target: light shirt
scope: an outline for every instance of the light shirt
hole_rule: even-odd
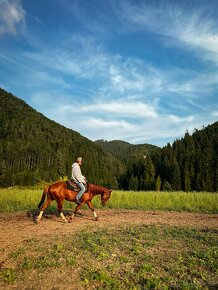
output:
[[[79,164],[75,162],[74,164],[73,162],[72,169],[72,179],[77,182],[79,182],[86,183],[86,180],[84,176],[82,175],[81,170]]]

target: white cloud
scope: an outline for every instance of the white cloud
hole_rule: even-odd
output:
[[[23,29],[25,25],[25,19],[26,13],[21,4],[21,1],[17,0],[1,0],[0,3],[0,36],[6,34],[10,34],[17,35],[18,31]]]
[[[91,114],[96,113],[99,115],[106,114],[112,114],[118,116],[116,117],[120,116],[132,118],[147,117],[157,117],[156,107],[140,102],[128,102],[124,100],[115,100],[117,101],[113,101],[106,103],[105,104],[103,100],[101,103],[93,103],[89,105],[75,104],[71,105],[71,104],[60,106],[60,110],[63,114],[64,112],[85,113]]]
[[[131,130],[135,128],[136,127],[127,122],[123,120],[112,121],[108,121],[100,118],[92,118],[88,119],[88,123],[87,120],[82,122],[82,124],[86,126],[86,127],[92,129],[90,130],[96,129],[94,130],[105,129],[111,129],[113,130],[119,128],[119,130],[123,130],[123,129],[127,130]]]
[[[216,71],[207,72],[206,77],[198,72],[171,67],[162,69],[149,64],[142,60],[131,58],[126,58],[116,55],[111,55],[95,43],[93,39],[86,39],[77,35],[71,37],[71,40],[56,50],[45,49],[38,52],[24,53],[23,58],[28,68],[28,62],[35,63],[35,66],[50,72],[51,75],[63,75],[62,79],[56,79],[57,84],[63,82],[63,89],[73,87],[75,80],[80,80],[81,83],[88,80],[92,83],[98,83],[91,93],[88,87],[81,84],[79,90],[84,92],[89,99],[98,99],[102,102],[111,102],[114,98],[118,99],[125,98],[134,102],[141,101],[144,103],[155,103],[159,99],[167,99],[170,94],[179,95],[183,98],[192,98],[194,94],[198,93],[199,95],[203,93],[212,91],[217,84],[218,80],[218,76]],[[63,81],[66,75],[68,78],[68,83]],[[74,43],[78,42],[78,46]]]
[[[177,80],[171,82],[168,82],[168,91],[174,93],[181,94],[179,95],[187,96],[191,95],[192,96],[195,94],[196,97],[199,97],[199,94],[205,93],[209,93],[215,90],[218,85],[218,74],[217,70],[212,70],[204,74],[203,74],[196,72],[186,70],[186,71],[177,74],[176,77]],[[174,79],[170,77],[169,81]],[[186,76],[182,75],[186,72]]]
[[[187,129],[190,129],[190,125],[196,124],[196,117],[192,115],[181,117],[174,114],[166,114],[163,112],[158,112],[156,106],[151,106],[141,102],[136,103],[134,102],[123,100],[119,100],[107,103],[97,103],[88,105],[78,104],[67,104],[59,107],[56,115],[65,116],[65,121],[64,125],[80,132],[84,135],[93,140],[100,139],[109,139],[107,140],[119,139],[128,141],[132,143],[139,143],[152,142],[152,140],[168,137],[181,137]]]
[[[186,45],[188,49],[194,49],[201,58],[215,62],[218,66],[218,20],[213,19],[206,16],[202,6],[197,9],[188,10],[182,5],[178,6],[175,2],[161,2],[159,6],[155,6],[151,3],[147,2],[137,6],[126,2],[121,6],[122,16],[127,26],[129,22],[134,25],[132,29],[144,31],[149,31],[153,33],[167,37],[165,40],[168,45]]]
[[[35,105],[39,96],[41,111],[49,117],[67,127],[72,129],[93,140],[100,139],[122,139],[132,143],[159,142],[167,137],[173,139],[183,136],[186,130],[192,131],[195,127],[199,128],[210,119],[213,123],[214,117],[210,117],[210,113],[207,109],[207,105],[199,107],[198,100],[199,96],[213,90],[217,82],[217,74],[212,72],[208,73],[206,78],[197,72],[184,70],[176,68],[161,69],[136,59],[127,59],[109,54],[89,41],[88,45],[91,53],[86,50],[86,41],[81,39],[82,47],[75,58],[76,51],[69,51],[68,46],[64,49],[49,53],[45,51],[32,56],[36,64],[45,65],[46,72],[50,70],[51,76],[45,76],[49,83],[59,86],[60,98],[57,92],[51,91],[51,96],[44,94],[41,98],[39,93],[35,101]],[[65,73],[68,77],[72,77],[72,88],[67,88],[67,92],[63,92],[67,85],[60,79],[51,77],[54,72]],[[193,98],[198,105],[196,111],[201,112],[205,111],[205,118],[200,118],[194,113],[189,110],[190,104],[194,107]],[[84,78],[98,83],[97,88],[88,92]],[[74,78],[80,81],[80,85],[73,89]],[[82,99],[79,90],[85,91],[86,97]],[[36,74],[37,78],[43,80],[44,74]],[[91,66],[85,71],[87,63]],[[30,53],[27,58],[33,59]],[[175,113],[171,112],[174,105]],[[43,99],[46,95],[44,107]],[[50,101],[53,106],[48,106]],[[171,105],[171,109],[166,108]]]
[[[105,76],[105,73],[108,69],[108,65],[111,60],[116,58],[103,51],[99,45],[92,38],[79,36],[80,35],[73,35],[66,37],[68,39],[59,46],[52,50],[51,47],[46,48],[43,45],[40,52],[29,52],[25,53],[25,57],[32,61],[41,65],[54,71],[55,70],[67,75],[73,76],[79,79],[80,78],[88,79],[92,78]]]
[[[200,15],[197,17],[194,15],[185,26],[183,31],[178,31],[179,36],[183,41],[188,43],[194,46],[207,50],[211,52],[218,53],[218,32],[217,25],[218,23],[214,23],[210,20],[202,20]]]
[[[207,125],[213,122],[213,118],[208,118],[208,116],[189,116],[185,117],[162,115],[160,113],[159,117],[151,120],[150,118],[142,118],[138,119],[138,122],[133,124],[129,123],[124,120],[106,121],[103,119],[93,119],[88,117],[79,120],[72,125],[74,129],[78,128],[80,132],[92,140],[102,139],[112,140],[117,139],[126,141],[134,144],[141,143],[148,143],[160,145],[166,145],[166,138],[172,140],[183,137],[187,129],[191,134],[195,128],[201,129],[203,124]],[[158,141],[156,144],[156,139]]]
[[[218,117],[218,111],[214,111],[213,110],[212,115]]]
[[[160,145],[166,145],[166,142],[174,140],[182,137],[187,129],[192,133],[195,128],[201,129],[202,125],[207,125],[217,120],[218,111],[206,111],[201,114],[191,114],[184,116],[180,116],[176,114],[167,114],[158,107],[154,106],[149,109],[155,114],[148,114],[147,105],[140,102],[136,103],[126,100],[122,100],[112,101],[108,103],[100,102],[88,105],[77,102],[70,103],[70,95],[60,95],[55,91],[50,94],[41,92],[35,95],[33,100],[35,108],[40,107],[40,111],[51,119],[55,120],[61,124],[78,132],[92,140],[102,139],[112,140],[116,139],[123,140],[133,143],[148,143]]]
[[[109,74],[111,82],[111,83],[116,90],[122,93],[126,92],[135,91],[141,92],[144,90],[145,86],[145,79],[140,74],[135,71],[135,68],[130,66],[128,70],[122,70],[116,66],[112,64],[109,68]],[[122,75],[125,73],[127,76]]]

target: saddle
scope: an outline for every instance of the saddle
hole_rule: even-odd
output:
[[[67,182],[66,180],[67,188],[67,189],[78,192],[80,191],[80,188],[77,184],[77,183],[72,180],[68,180]],[[85,192],[89,191],[88,190],[88,183],[86,183],[85,186]]]

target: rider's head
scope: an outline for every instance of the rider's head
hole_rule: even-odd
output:
[[[82,157],[78,157],[76,161],[80,166],[82,163]]]

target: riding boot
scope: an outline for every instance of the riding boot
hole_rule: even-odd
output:
[[[79,204],[77,205],[81,204],[81,199],[76,198],[76,202],[75,200],[76,204]]]

